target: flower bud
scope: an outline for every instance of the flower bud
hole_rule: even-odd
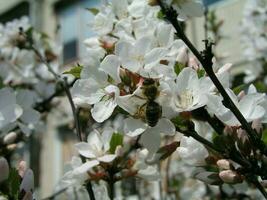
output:
[[[16,149],[17,145],[15,144],[11,144],[7,146],[7,150],[12,151],[14,151]]]
[[[223,182],[231,184],[240,183],[244,180],[243,179],[242,176],[238,174],[234,171],[230,170],[223,170],[225,171],[221,171],[219,174],[219,176],[223,181]]]
[[[261,121],[262,120],[257,119],[253,121],[252,124],[252,128],[255,129],[258,134],[260,134],[262,131],[263,127]]]
[[[120,145],[116,147],[115,153],[118,157],[122,157],[124,152],[124,151],[121,145]]]
[[[0,173],[1,171],[0,176],[0,183],[7,179],[8,179],[9,173],[9,166],[7,161],[4,157],[0,157]]]
[[[18,166],[18,172],[21,177],[24,177],[26,170],[27,172],[28,167],[26,162],[24,161],[20,161],[20,162]]]
[[[20,191],[25,191],[26,193],[28,192],[32,192],[34,188],[34,178],[33,171],[30,169],[29,169],[26,171],[21,184],[20,187]]]
[[[194,69],[195,70],[199,70],[200,69],[200,65],[196,58],[194,57],[190,57],[188,62],[188,66]]]
[[[221,159],[217,161],[217,164],[220,169],[222,169],[227,170],[231,168],[231,165],[229,161],[225,159]]]
[[[154,6],[158,5],[158,1],[156,0],[148,0],[148,5],[153,6]]]
[[[182,48],[178,55],[177,56],[176,61],[184,65],[187,63],[189,58],[188,57],[188,48],[186,47],[182,47]]]
[[[4,137],[3,142],[3,143],[7,145],[10,144],[14,143],[17,137],[17,133],[15,132],[11,132],[9,133]]]

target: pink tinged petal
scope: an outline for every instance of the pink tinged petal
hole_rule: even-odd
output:
[[[157,127],[155,127],[158,132],[158,133],[162,133],[166,135],[174,135],[176,132],[175,126],[173,124],[170,120],[165,118],[161,118],[158,122],[156,126]]]
[[[135,137],[141,134],[148,128],[146,124],[140,120],[131,118],[128,118],[124,120],[124,130],[127,135],[131,137]]]
[[[96,158],[96,156],[94,152],[89,149],[91,149],[91,145],[87,144],[89,143],[82,142],[81,143],[75,144],[76,149],[78,150],[79,154],[87,158]]]
[[[80,166],[74,169],[74,174],[82,174],[87,172],[91,169],[99,164],[99,161],[95,160],[91,160],[93,161],[88,161],[83,164]]]
[[[95,104],[91,111],[92,115],[92,116],[97,122],[101,123],[107,119],[111,116],[114,110],[117,105],[117,103],[111,98],[107,100],[103,100]]]
[[[106,73],[110,75],[114,81],[118,83],[122,81],[121,80],[119,74],[120,66],[120,62],[117,56],[113,55],[109,55],[105,57],[100,66],[100,70],[102,70]]]
[[[24,190],[26,192],[32,192],[34,189],[34,178],[33,171],[30,169],[28,169],[25,174],[23,178],[22,182],[20,186],[20,191]]]
[[[156,153],[160,146],[161,139],[160,135],[156,129],[155,127],[151,127],[153,128],[148,128],[142,135],[140,141],[140,142],[149,152],[149,156],[147,156],[151,158],[155,153]]]
[[[116,155],[114,154],[108,154],[110,155],[105,155],[101,157],[96,158],[98,159],[98,161],[108,163],[113,161],[116,157]]]

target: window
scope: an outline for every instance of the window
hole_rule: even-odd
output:
[[[90,30],[90,26],[87,24],[95,17],[85,8],[90,8],[97,7],[100,2],[99,0],[75,0],[70,3],[66,3],[66,1],[61,1],[55,6],[58,17],[59,29],[59,34],[63,47],[63,62],[66,64],[74,61],[79,58],[84,57],[86,52],[85,47],[83,43],[84,40],[93,34],[92,30]]]
[[[223,0],[203,0],[204,5],[207,6],[211,5],[212,4]]]

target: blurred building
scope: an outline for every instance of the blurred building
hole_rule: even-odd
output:
[[[85,51],[83,44],[84,39],[93,34],[88,24],[94,16],[84,8],[97,7],[101,0],[0,0],[0,22],[4,23],[8,21],[25,15],[29,16],[32,23],[39,30],[45,32],[51,37],[55,39],[63,47],[62,51],[63,55],[62,59],[62,63],[66,64],[74,61],[84,56]],[[74,135],[63,128],[59,129],[55,126],[59,124],[54,122],[62,120],[59,116],[55,114],[48,119],[49,127],[47,133],[43,133],[39,142],[33,141],[30,145],[31,153],[35,155],[31,160],[35,172],[41,176],[37,176],[37,182],[39,199],[51,195],[59,179],[62,175],[64,162],[69,161],[73,150],[73,146],[66,135]],[[222,31],[225,37],[219,44],[217,49],[218,53],[226,57],[225,62],[233,62],[236,66],[233,71],[236,73],[244,63],[242,53],[242,48],[239,36],[240,32],[239,28],[243,13],[243,7],[247,0],[204,0],[205,5],[212,10],[216,9],[216,14],[218,18],[224,20]],[[187,32],[192,41],[199,49],[203,49],[204,29],[205,18],[199,18],[189,21],[187,27]],[[74,138],[69,137],[71,141]]]

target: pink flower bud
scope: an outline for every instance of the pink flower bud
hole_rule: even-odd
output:
[[[18,166],[18,171],[19,175],[23,178],[25,174],[26,170],[27,172],[28,167],[26,162],[24,161],[20,161],[19,165]]]
[[[4,144],[6,144],[6,145],[14,143],[14,141],[15,141],[17,137],[17,133],[15,132],[11,132],[9,133],[5,136],[3,140]]]
[[[0,173],[1,171],[0,176],[0,183],[5,180],[8,179],[9,173],[9,166],[7,161],[4,157],[0,157]]]
[[[243,179],[242,176],[238,174],[234,171],[230,170],[223,170],[225,171],[221,171],[219,174],[219,176],[223,181],[223,182],[231,184],[240,183],[244,180]]]
[[[188,48],[186,47],[182,47],[182,48],[178,55],[177,56],[176,61],[184,65],[187,63],[189,58],[188,57]]]
[[[7,150],[12,151],[14,151],[16,149],[17,145],[15,144],[11,144],[7,146]]]
[[[231,168],[231,165],[229,161],[225,159],[221,159],[217,161],[217,163],[218,167],[222,169],[227,170]]]
[[[21,184],[20,187],[20,191],[25,191],[26,193],[29,192],[33,192],[34,186],[34,178],[33,171],[30,169],[29,169],[26,171]]]

